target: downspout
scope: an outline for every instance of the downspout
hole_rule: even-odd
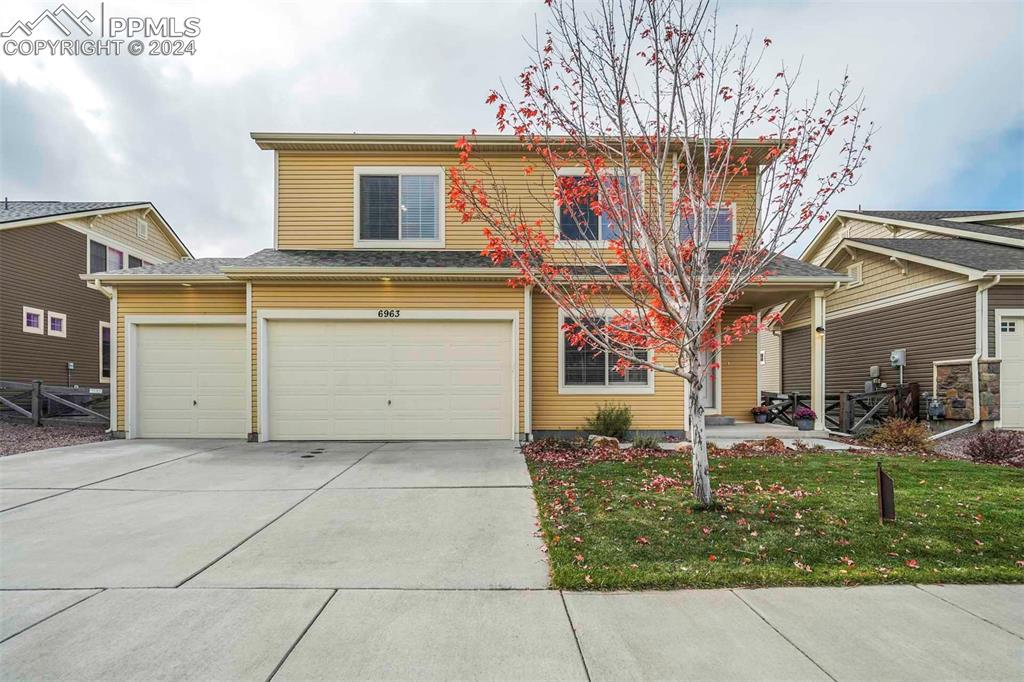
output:
[[[989,283],[979,284],[976,296],[976,348],[971,360],[973,404],[973,419],[967,423],[931,436],[930,440],[936,440],[973,427],[981,421],[980,412],[981,405],[980,396],[980,376],[979,363],[988,333],[987,307],[985,303],[985,294],[987,290],[999,283],[1002,275],[997,275]]]
[[[116,360],[116,348],[115,344],[116,334],[116,300],[114,296],[115,292],[113,288],[109,287],[105,287],[101,285],[101,280],[94,279],[92,286],[110,301],[111,325],[110,329],[111,345],[111,366],[110,389],[111,393],[110,400],[110,418],[108,428],[104,432],[110,435],[116,428],[116,411],[115,407],[116,381],[116,376],[114,372],[114,367]]]

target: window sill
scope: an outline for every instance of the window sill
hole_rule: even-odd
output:
[[[439,239],[429,240],[361,240],[357,239],[354,243],[354,247],[358,249],[368,249],[385,250],[389,249],[398,250],[425,249],[433,248],[437,249],[441,249],[445,247],[444,241]]]
[[[653,395],[655,392],[653,385],[617,386],[594,386],[572,385],[570,386],[560,385],[558,392],[561,395]]]
[[[44,335],[44,330],[41,328],[37,328],[23,327],[23,333],[38,335]]]
[[[559,249],[572,249],[587,248],[606,249],[610,248],[609,241],[605,240],[592,241],[588,240],[577,240],[557,239],[554,244],[554,248]]]

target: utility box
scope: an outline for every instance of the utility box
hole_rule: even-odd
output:
[[[891,368],[906,367],[906,349],[897,349],[892,351],[891,352],[890,358]]]

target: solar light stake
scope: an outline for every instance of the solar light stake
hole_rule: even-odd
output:
[[[894,494],[894,486],[893,479],[883,471],[881,461],[877,461],[876,467],[880,524],[887,522],[894,522],[896,518]]]

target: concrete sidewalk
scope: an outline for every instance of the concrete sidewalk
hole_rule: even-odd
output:
[[[0,676],[4,679],[192,679],[289,680],[388,679],[657,680],[665,679],[1020,680],[1024,674],[1024,586],[884,586],[841,589],[803,588],[617,593],[563,593],[547,590],[116,589],[96,591],[0,591],[0,633],[7,638],[0,646]]]
[[[521,455],[510,443],[248,443],[197,441],[121,441],[71,447],[0,458],[0,679],[301,679],[853,679],[1023,679],[1024,675],[1024,586],[906,586],[569,594],[549,589],[529,477]]]

